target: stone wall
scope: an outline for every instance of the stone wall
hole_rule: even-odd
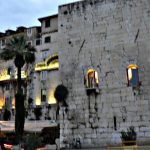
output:
[[[61,50],[59,55],[60,63],[60,71],[62,83],[69,89],[69,95],[67,100],[68,106],[68,111],[65,111],[63,107],[60,111],[60,118],[61,138],[60,136],[61,147],[70,146],[72,145],[73,138],[79,137],[83,146],[96,146],[119,142],[120,138],[119,132],[124,129],[132,125],[135,126],[138,135],[138,139],[146,138],[150,137],[150,115],[149,117],[150,109],[150,96],[149,92],[150,86],[150,41],[150,4],[149,0],[86,0],[80,2],[59,6],[58,22],[59,36],[59,46]],[[84,78],[86,77],[86,71],[91,68],[95,69],[97,71],[99,78],[98,90],[96,94],[87,95],[86,91]],[[140,86],[135,89],[128,86],[127,75],[126,71],[129,64],[136,64],[138,67]],[[114,123],[116,117],[116,127]]]

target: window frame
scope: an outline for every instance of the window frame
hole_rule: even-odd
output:
[[[46,20],[45,21],[45,28],[47,28],[51,26],[51,21],[52,20],[48,19]]]
[[[47,102],[47,95],[46,92],[47,92],[46,89],[41,89],[41,102]],[[45,92],[45,94],[42,93]],[[45,96],[45,97],[44,96]],[[43,97],[44,97],[44,98]]]
[[[6,39],[2,39],[1,42],[1,46],[5,46],[6,44]]]
[[[138,87],[140,85],[140,81],[139,81],[139,71],[138,71],[138,66],[136,64],[130,64],[130,65],[128,65],[128,67],[126,68],[127,80],[128,83],[127,83],[127,86],[129,86],[129,87]],[[135,79],[136,77],[137,83],[136,84],[133,84],[133,77]],[[136,76],[135,75],[133,76],[133,70],[136,70],[137,74]],[[131,69],[131,72],[130,71],[131,75],[129,76],[129,69]],[[132,75],[132,76],[131,75]],[[131,77],[130,77],[131,76]],[[131,78],[131,79],[130,79]]]
[[[41,72],[41,80],[46,80],[47,76],[47,72],[48,71],[44,70],[42,71]]]
[[[45,61],[48,57],[48,50],[42,50],[41,55],[42,60]]]
[[[44,39],[44,43],[47,43],[45,44],[50,43],[51,43],[51,36],[46,36]]]
[[[87,88],[92,89],[97,88],[99,83],[99,79],[98,72],[96,70],[92,69],[88,69],[87,73],[86,74],[86,88],[89,89]],[[91,73],[93,74],[93,77],[89,77],[90,72]],[[93,80],[93,81],[92,82],[92,80]],[[91,82],[90,83],[90,81],[91,81]]]
[[[27,35],[30,36],[32,35],[32,28],[28,28],[27,31]]]
[[[35,40],[35,45],[37,46],[41,45],[41,39],[40,38]],[[37,40],[39,43],[37,45]]]

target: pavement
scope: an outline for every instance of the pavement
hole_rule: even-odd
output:
[[[80,148],[74,149],[61,149],[64,150],[107,150],[107,148],[105,147],[101,147],[103,148],[84,148],[78,149]]]

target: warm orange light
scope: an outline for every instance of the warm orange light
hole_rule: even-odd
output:
[[[4,69],[0,70],[0,81],[9,80],[10,79],[10,75],[7,74],[7,69]]]
[[[8,149],[11,149],[12,147],[12,145],[10,144],[4,144],[4,147]]]
[[[131,64],[127,67],[128,79],[129,80],[133,79],[132,78],[132,69],[138,69],[138,66],[134,64]]]
[[[89,83],[89,78],[91,78],[92,79],[93,77],[93,83],[94,81],[97,85],[99,82],[99,80],[97,71],[94,70],[94,69],[90,69],[87,71],[86,78],[86,86],[89,87],[90,86]]]
[[[128,68],[134,69],[138,69],[138,66],[135,64],[131,64],[126,68],[130,69]]]
[[[8,70],[7,69],[3,69],[1,70],[0,71],[0,81],[3,81],[12,79],[11,75],[8,74]],[[26,72],[25,71],[21,71],[21,78],[26,78],[27,76]],[[17,78],[17,70],[15,70],[14,77],[16,80]]]
[[[15,109],[15,98],[12,98],[12,108]]]
[[[5,103],[5,98],[4,97],[0,99],[0,109],[2,109],[4,107]]]
[[[97,85],[99,83],[98,74],[96,70],[95,72],[95,78]]]
[[[37,106],[41,105],[41,101],[39,97],[36,97],[35,103]]]
[[[45,60],[45,61],[37,63],[35,66],[35,71],[49,70],[58,69],[59,67],[59,63],[58,59],[56,59],[52,60],[49,64],[48,62],[55,57],[59,55],[57,54],[55,54],[53,55]]]
[[[132,69],[130,67],[128,70],[128,80],[131,80],[132,78]]]
[[[23,69],[21,72],[21,78],[23,79],[27,77],[27,75],[25,71]],[[15,79],[17,79],[17,69],[15,72]]]
[[[50,93],[49,94],[48,100],[48,104],[56,104],[57,102],[54,96],[54,90],[51,89]]]

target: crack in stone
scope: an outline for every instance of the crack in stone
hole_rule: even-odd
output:
[[[81,45],[78,53],[78,58],[79,56],[79,55],[81,52],[85,42],[85,39],[84,39]]]
[[[139,28],[135,37],[134,43],[136,43],[137,40],[139,35],[140,30]]]

